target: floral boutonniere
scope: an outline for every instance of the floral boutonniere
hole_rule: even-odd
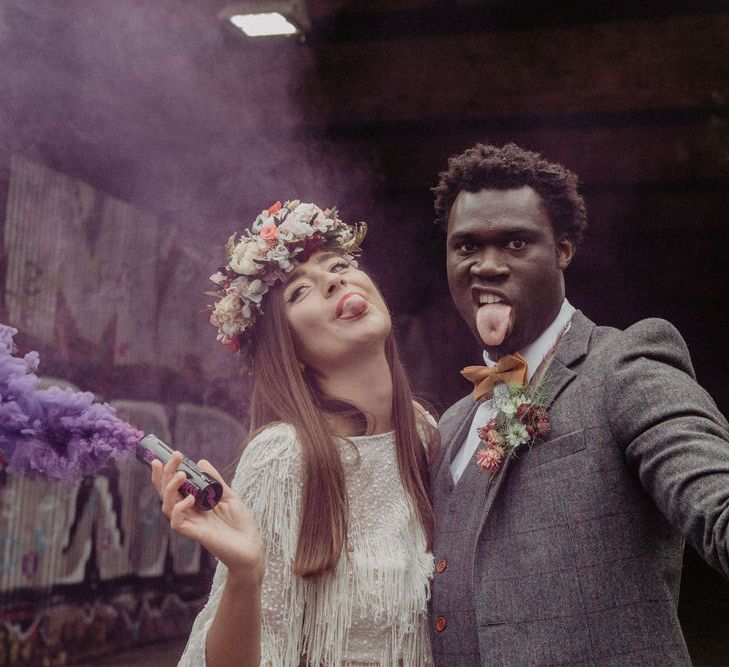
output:
[[[481,442],[476,454],[476,463],[482,469],[495,474],[506,459],[516,455],[516,449],[526,443],[529,447],[548,436],[551,430],[551,426],[543,394],[539,387],[512,385],[508,385],[508,394],[499,408],[496,416],[489,420],[478,431]]]

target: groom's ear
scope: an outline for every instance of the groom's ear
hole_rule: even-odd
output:
[[[570,264],[575,253],[575,246],[571,239],[564,233],[556,242],[556,247],[557,259],[560,269],[565,270]]]

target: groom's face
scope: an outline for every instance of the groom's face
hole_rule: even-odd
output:
[[[540,195],[530,186],[504,190],[486,189],[475,192],[461,191],[455,200],[448,219],[447,238],[447,267],[449,287],[456,307],[472,331],[492,357],[521,350],[538,337],[557,315],[564,298],[563,272],[573,257],[574,245],[565,237],[556,238]]]

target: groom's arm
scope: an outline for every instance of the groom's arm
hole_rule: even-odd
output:
[[[641,321],[624,332],[624,343],[609,361],[614,369],[607,372],[604,396],[614,437],[624,449],[627,462],[637,472],[642,485],[671,525],[714,567],[729,577],[729,425],[707,392],[696,383],[687,347],[677,330],[664,320]]]

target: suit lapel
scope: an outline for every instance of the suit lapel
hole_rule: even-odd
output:
[[[556,358],[552,361],[544,376],[543,387],[545,406],[549,411],[553,403],[562,392],[576,376],[576,373],[566,366]]]
[[[474,414],[479,404],[469,395],[457,403],[453,408],[452,414],[447,416],[446,422],[441,428],[442,446],[432,466],[431,474],[435,487],[435,492],[441,494],[451,492],[454,487],[453,480],[450,470],[450,464],[466,438]]]
[[[595,325],[578,310],[573,315],[570,327],[556,351],[554,358],[547,369],[543,384],[547,410],[572,380],[576,377],[576,372],[572,368],[576,363],[585,357],[588,351],[590,337]]]

